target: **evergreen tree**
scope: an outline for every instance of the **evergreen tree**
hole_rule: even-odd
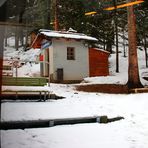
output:
[[[146,67],[148,67],[148,50],[147,52],[148,44],[148,40],[147,42],[148,36],[148,14],[147,16],[148,12],[148,1],[146,1],[140,6],[142,7],[137,7],[135,12],[137,16],[137,36],[138,40],[137,43],[138,45],[143,47],[144,49],[145,55]]]
[[[70,0],[64,1],[65,0],[60,0],[58,3],[58,4],[57,8],[58,6],[57,12],[58,10],[58,15],[59,25],[60,29],[64,29],[68,30],[70,27],[78,31],[79,32],[83,32],[83,31],[85,28],[85,15],[84,17],[85,11],[84,6],[82,2],[83,1],[78,0],[72,1],[74,0]]]

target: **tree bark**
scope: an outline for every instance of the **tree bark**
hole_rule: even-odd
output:
[[[146,63],[146,67],[148,67],[148,59],[147,46],[146,34],[144,32],[144,44],[145,56]]]
[[[127,85],[129,89],[134,88],[138,88],[143,87],[140,81],[139,74],[138,62],[137,51],[136,34],[136,22],[134,12],[133,6],[131,6],[127,8],[128,16],[128,35],[129,47],[129,51],[128,56],[129,54],[128,61],[129,62],[128,69],[128,80]],[[131,0],[127,0],[129,1]]]
[[[15,35],[15,49],[18,50],[19,48],[19,31],[17,30],[19,30],[18,27],[19,26],[16,26]]]
[[[116,71],[118,74],[119,70],[119,55],[118,51],[119,53],[118,44],[118,22],[117,13],[117,9],[116,0],[113,0],[114,6],[115,7],[114,11],[115,19],[114,18],[115,26],[115,30],[116,44]]]
[[[123,30],[123,45],[124,53],[124,57],[126,57],[126,48],[125,41],[126,43],[125,38],[125,27]]]
[[[58,0],[55,0],[55,12],[54,16],[55,14],[54,18],[55,16],[54,28],[57,32],[59,30],[59,26],[58,13]]]

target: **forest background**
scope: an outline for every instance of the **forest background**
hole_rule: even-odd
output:
[[[105,50],[112,52],[112,46],[116,44],[114,41],[116,32],[115,28],[115,24],[117,24],[118,31],[118,35],[126,41],[128,39],[126,34],[128,30],[127,23],[127,8],[117,9],[117,12],[111,11],[107,11],[103,9],[114,5],[114,0],[92,0],[94,1],[86,0],[74,0],[76,1],[70,0],[65,1],[63,0],[24,0],[20,1],[16,0],[7,0],[5,4],[8,10],[6,15],[5,13],[5,21],[10,23],[11,27],[7,29],[6,37],[10,37],[13,33],[16,37],[16,49],[20,48],[19,47],[19,42],[21,42],[23,46],[27,46],[27,42],[24,42],[23,38],[28,35],[31,31],[34,31],[42,28],[47,29],[54,30],[54,24],[58,22],[58,30],[67,30],[71,27],[78,32],[83,33],[95,37],[99,40],[99,46]],[[136,15],[137,35],[137,42],[139,46],[143,46],[146,49],[148,45],[147,41],[148,35],[148,1],[146,1],[139,5],[134,5],[134,10]],[[85,13],[90,11],[95,11],[98,13],[94,15],[86,16]],[[121,0],[116,0],[116,4],[118,5],[127,1]],[[17,25],[11,25],[14,23],[18,23],[20,24],[17,28]]]

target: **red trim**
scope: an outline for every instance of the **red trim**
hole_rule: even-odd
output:
[[[44,56],[42,55],[39,56],[39,61],[44,61]]]

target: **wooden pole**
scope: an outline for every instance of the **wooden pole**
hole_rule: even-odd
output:
[[[129,2],[128,0],[128,2],[124,4],[118,5],[115,7],[116,6],[106,8],[103,10],[107,10],[110,11],[116,9],[127,7],[139,4],[144,2],[144,0],[136,0],[132,2],[132,1]]]

